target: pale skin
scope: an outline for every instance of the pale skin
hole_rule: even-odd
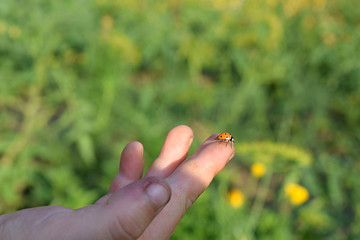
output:
[[[119,171],[112,181],[109,193],[98,200],[95,204],[74,210],[59,206],[46,206],[22,210],[0,216],[0,239],[9,240],[36,239],[36,240],[84,239],[88,240],[95,239],[109,240],[120,239],[129,239],[156,240],[169,239],[181,219],[188,209],[198,197],[207,187],[215,176],[234,155],[235,150],[232,144],[221,143],[214,141],[217,135],[210,136],[191,157],[187,158],[187,154],[193,138],[193,132],[189,127],[182,125],[174,128],[168,133],[160,153],[146,174],[142,178],[143,168],[143,146],[138,142],[131,142],[124,149],[121,156]]]

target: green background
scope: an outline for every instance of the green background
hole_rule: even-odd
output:
[[[109,185],[118,168],[118,160],[124,146],[135,139],[143,143],[147,168],[156,157],[167,133],[175,125],[186,124],[193,129],[195,137],[191,153],[211,134],[226,131],[234,136],[238,153],[233,160],[215,179],[209,188],[189,211],[173,235],[173,239],[360,239],[360,164],[359,157],[360,135],[360,9],[356,0],[197,0],[171,0],[167,1],[147,0],[97,0],[91,1],[1,0],[0,5],[0,214],[24,208],[52,204],[76,208],[92,203],[108,190]],[[310,193],[310,198],[304,205],[292,206],[286,198],[283,189],[287,182],[295,182],[305,187]],[[230,188],[240,189],[244,193],[245,203],[241,208],[233,209],[225,195]],[[250,173],[250,165],[255,162],[263,162],[268,170],[264,178],[256,179]],[[301,159],[305,153],[312,157],[311,164],[305,164]],[[265,143],[271,143],[271,150],[264,149]]]

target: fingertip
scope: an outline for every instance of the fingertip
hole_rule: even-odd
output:
[[[135,181],[141,178],[142,177],[143,167],[143,145],[139,142],[137,141],[133,141],[126,145],[123,151],[121,156],[119,170],[119,174],[129,179],[130,180]]]
[[[143,151],[143,147],[142,143],[141,143],[137,141],[134,141],[130,143],[133,145],[135,145],[133,146],[141,150],[142,151]]]
[[[131,141],[131,147],[141,158],[142,160],[144,149],[143,144],[137,141],[133,141],[132,143]]]
[[[154,162],[148,171],[146,176],[155,176],[166,177],[170,175],[186,158],[191,144],[193,139],[193,132],[191,128],[185,125],[179,125],[170,130],[165,140],[161,150],[158,158]]]
[[[140,142],[136,141],[131,141],[133,142],[128,143],[125,147],[123,151],[124,152],[126,150],[136,151],[140,153],[143,153],[143,146]]]
[[[233,143],[221,142],[215,142],[208,144],[210,145],[209,147],[211,152],[213,152],[215,153],[213,154],[226,159],[226,162],[230,161],[233,157],[235,153],[235,148]]]
[[[234,157],[235,153],[235,146],[233,142],[226,142],[218,141],[217,138],[218,134],[214,134],[210,136],[209,136],[199,148],[200,149],[196,152],[201,152],[210,147],[210,150],[214,152],[215,155],[219,155],[219,154],[223,156],[228,156],[227,159],[227,161],[231,160]]]
[[[194,135],[192,130],[189,126],[185,125],[180,125],[175,127],[169,131],[168,136],[170,136],[174,135],[178,136],[179,134],[183,136],[187,136],[189,139],[193,139],[193,137]]]
[[[189,126],[185,125],[179,125],[170,130],[168,134],[167,138],[171,139],[173,138],[178,139],[182,139],[186,141],[187,141],[188,146],[187,144],[188,149],[191,145],[194,137],[194,134],[192,130]]]
[[[223,169],[228,162],[232,159],[235,153],[235,148],[233,144],[234,143],[230,143],[218,141],[216,139],[217,134],[215,134],[210,136],[188,160],[184,166],[185,172],[191,175],[195,175],[199,176],[199,179],[203,179],[199,182],[205,182],[208,184],[211,180],[219,171]]]

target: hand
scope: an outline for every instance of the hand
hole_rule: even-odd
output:
[[[14,239],[18,240],[25,239],[106,239],[168,239],[187,210],[210,183],[214,177],[234,155],[234,147],[225,143],[214,142],[216,135],[210,136],[191,157],[186,159],[189,148],[192,142],[193,136],[192,130],[186,126],[178,126],[171,130],[167,136],[159,156],[153,163],[143,179],[142,177],[143,165],[142,156],[144,147],[138,142],[131,142],[124,148],[121,158],[119,171],[111,184],[109,193],[98,200],[95,204],[74,210],[65,207],[55,206],[49,206],[27,209],[0,216],[0,236],[1,240]]]

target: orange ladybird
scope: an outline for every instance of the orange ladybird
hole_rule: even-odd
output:
[[[234,143],[234,139],[232,135],[226,132],[219,134],[216,139],[217,140],[221,142],[232,143]]]

